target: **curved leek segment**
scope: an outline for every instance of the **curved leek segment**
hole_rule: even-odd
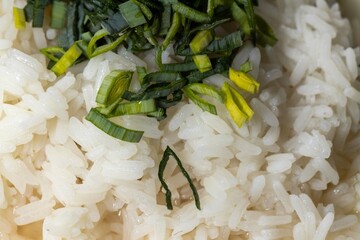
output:
[[[92,58],[105,52],[113,50],[115,48],[125,40],[130,34],[130,32],[128,32],[120,36],[113,42],[97,47],[96,46],[97,41],[105,37],[105,36],[109,35],[108,31],[104,29],[100,29],[102,30],[97,31],[91,39],[88,44],[86,51],[88,58]]]
[[[178,32],[181,26],[181,15],[178,13],[176,12],[173,14],[172,23],[167,34],[163,43],[162,44],[162,50],[165,50]]]
[[[165,169],[169,160],[170,156],[173,156],[180,170],[188,182],[190,187],[192,191],[195,202],[195,206],[196,206],[198,210],[201,210],[200,200],[199,195],[195,186],[188,173],[183,166],[180,159],[179,158],[173,150],[168,146],[167,146],[159,165],[158,175],[159,181],[160,179],[161,184],[165,191],[166,203],[169,210],[173,209],[173,207],[171,199],[172,194],[168,186],[165,181],[164,176]]]
[[[118,104],[112,116],[130,115],[133,114],[142,114],[154,112],[157,110],[156,104],[154,99],[149,99],[147,100],[130,102]]]
[[[49,47],[41,49],[40,48],[40,52],[44,55],[51,60],[55,62],[59,61],[59,60],[63,55],[65,52],[62,48],[58,47]]]
[[[259,45],[264,47],[267,45],[268,45],[272,46],[276,44],[277,40],[277,39],[272,29],[265,20],[258,15],[255,15],[256,19],[257,29],[257,41],[259,44]]]
[[[229,76],[230,80],[234,82],[236,86],[240,87],[239,88],[244,90],[252,94],[259,91],[259,88],[260,84],[252,77],[248,74],[244,72],[234,70],[233,68],[229,68]]]
[[[201,30],[203,31],[199,31],[192,40],[189,45],[193,53],[196,54],[200,53],[203,50],[212,42],[214,38],[214,34],[213,31],[209,30]]]
[[[213,97],[222,102],[223,100],[223,98],[220,92],[215,88],[209,85],[201,83],[193,83],[186,86],[186,88],[188,88],[195,92],[199,94],[206,95]]]
[[[113,137],[124,141],[131,142],[139,142],[144,132],[142,131],[138,131],[125,128],[114,123],[109,120],[97,110],[93,108],[92,108],[88,114],[85,118],[87,120],[92,123],[101,130],[107,134]]]
[[[101,46],[96,48],[95,49],[89,57],[90,58],[92,58],[106,52],[110,51],[114,49],[124,41],[130,34],[130,32],[128,32],[118,37],[115,41]]]
[[[253,111],[247,103],[246,101],[241,95],[238,91],[229,85],[229,89],[232,95],[234,101],[240,110],[246,115],[248,119],[251,119],[254,113]]]
[[[248,105],[243,97],[234,89],[227,83],[225,82],[222,88],[222,90],[224,97],[224,102],[227,109],[230,114],[236,125],[240,128],[246,120],[250,119],[253,115],[253,111],[252,110]]]
[[[210,59],[207,55],[195,55],[194,57],[193,55],[193,60],[195,63],[199,71],[203,73],[204,72],[208,71],[212,69],[212,65]]]
[[[236,22],[240,25],[240,28],[244,31],[246,35],[250,35],[251,31],[251,28],[247,18],[247,16],[244,10],[241,9],[236,2],[233,2],[230,8],[232,16]]]
[[[175,2],[177,3],[172,4],[172,8],[174,11],[179,13],[185,17],[195,22],[202,23],[207,23],[211,21],[211,17],[206,13],[201,12],[188,6],[183,3],[179,2]]]
[[[63,55],[56,63],[51,69],[57,76],[59,76],[63,74],[67,71],[68,67],[69,69],[81,55],[82,54],[82,50],[78,47],[77,43],[75,42]]]
[[[195,92],[188,87],[186,87],[182,89],[186,96],[191,100],[203,110],[215,115],[217,115],[216,107],[212,104],[209,103],[194,93]]]
[[[102,82],[96,97],[96,102],[101,106],[106,107],[110,105],[116,101],[117,99],[121,98],[122,94],[128,89],[133,73],[134,72],[122,70],[114,70],[107,75]]]
[[[14,21],[15,27],[20,30],[22,30],[26,28],[26,25],[25,14],[24,10],[16,7],[13,7],[13,11]]]

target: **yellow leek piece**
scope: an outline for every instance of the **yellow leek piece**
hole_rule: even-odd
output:
[[[222,90],[224,97],[224,103],[230,115],[236,124],[239,128],[244,124],[246,120],[248,120],[253,116],[253,112],[251,108],[248,105],[243,97],[234,89],[227,83],[225,82],[221,90]]]
[[[247,73],[240,71],[236,71],[235,69],[231,68],[229,70],[229,76],[230,80],[234,82],[236,86],[237,86],[245,91],[253,94],[254,93],[258,92],[260,84],[251,76]]]
[[[192,57],[199,71],[203,73],[204,72],[208,71],[212,69],[212,65],[210,59],[207,55],[196,55]]]
[[[25,13],[23,9],[15,7],[13,7],[13,11],[14,21],[15,27],[20,30],[22,30],[26,28],[26,26]]]
[[[78,47],[77,43],[75,42],[63,55],[59,60],[51,69],[57,76],[59,76],[65,73],[75,62],[81,55],[82,54],[82,50]]]
[[[192,40],[189,45],[193,53],[196,54],[200,53],[203,50],[213,41],[214,37],[213,31],[209,30],[201,30],[203,31],[199,31]]]
[[[254,113],[253,111],[247,103],[246,101],[241,95],[238,91],[229,85],[229,89],[233,98],[234,101],[240,110],[244,113],[245,113],[249,120],[251,119]]]

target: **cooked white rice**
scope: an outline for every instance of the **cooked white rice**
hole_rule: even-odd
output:
[[[260,95],[247,99],[255,112],[253,119],[238,129],[222,105],[217,103],[218,117],[204,112],[192,103],[184,102],[169,110],[168,118],[160,123],[155,120],[140,116],[119,117],[116,121],[127,127],[145,131],[145,136],[138,144],[119,141],[107,135],[83,119],[88,110],[95,105],[95,96],[103,77],[113,69],[134,69],[137,64],[154,69],[153,54],[140,59],[120,47],[118,54],[106,53],[77,66],[59,80],[46,68],[45,57],[39,54],[37,49],[47,46],[46,36],[49,40],[56,38],[55,30],[31,29],[30,25],[23,31],[15,30],[11,8],[15,5],[21,7],[26,3],[22,0],[0,0],[0,233],[1,239],[122,239],[126,240],[137,239],[205,239],[294,239],[298,240],[345,239],[360,239],[359,211],[360,207],[360,91],[359,76],[360,49],[352,47],[359,36],[359,23],[354,22],[354,36],[349,21],[341,16],[338,4],[329,5],[325,0],[274,1],[266,0],[259,1],[258,13],[271,24],[279,40],[274,48],[259,49],[249,44],[245,44],[233,62],[234,67],[249,58],[255,67],[251,74],[261,82]],[[164,175],[173,194],[174,210],[167,210],[162,189],[157,176],[157,170],[163,151],[168,144],[175,150],[198,188],[202,207],[201,211],[196,209],[189,186],[173,162],[169,162]],[[224,82],[229,80],[219,75],[208,78],[207,82]],[[172,62],[171,55],[166,55],[167,60]]]

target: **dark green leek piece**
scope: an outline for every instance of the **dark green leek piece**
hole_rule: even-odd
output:
[[[171,155],[175,160],[182,173],[187,180],[194,196],[195,204],[198,210],[201,210],[200,199],[196,188],[191,178],[188,173],[183,166],[180,159],[179,158],[173,150],[168,146],[167,147],[160,162],[158,173],[158,177],[161,183],[161,184],[165,191],[166,202],[168,210],[172,210],[173,208],[172,202],[171,198],[172,194],[167,184],[166,183],[163,175],[167,164],[170,158]]]

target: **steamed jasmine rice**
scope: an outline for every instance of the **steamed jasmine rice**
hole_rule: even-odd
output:
[[[116,53],[108,52],[76,66],[59,78],[46,68],[46,58],[37,50],[47,46],[49,40],[56,38],[54,30],[32,29],[30,25],[21,32],[14,27],[12,11],[13,6],[23,7],[27,1],[15,0],[0,0],[0,239],[155,239],[198,239],[291,239],[300,240],[317,239],[360,239],[358,212],[360,208],[360,95],[359,72],[360,50],[355,45],[350,22],[342,16],[338,4],[329,4],[323,0],[276,1],[262,0],[256,10],[274,29],[279,42],[272,48],[259,49],[250,43],[245,44],[234,59],[234,69],[249,58],[254,67],[250,74],[261,83],[260,94],[246,97],[255,113],[251,121],[238,128],[222,104],[214,102],[218,111],[218,116],[203,111],[192,102],[185,101],[169,109],[168,116],[163,122],[141,116],[120,116],[114,120],[123,126],[144,131],[144,136],[139,143],[123,142],[109,136],[84,119],[89,110],[96,105],[95,98],[100,85],[105,76],[114,69],[135,70],[136,66],[147,66],[150,70],[155,68],[153,51],[141,59],[120,47]],[[197,187],[201,201],[201,210],[196,209],[190,187],[175,163],[170,161],[163,175],[173,195],[174,210],[167,210],[163,191],[157,175],[159,163],[166,146],[170,146],[178,155]],[[214,75],[204,81],[211,83],[228,81],[223,75]],[[171,53],[165,53],[164,59],[171,62]]]

